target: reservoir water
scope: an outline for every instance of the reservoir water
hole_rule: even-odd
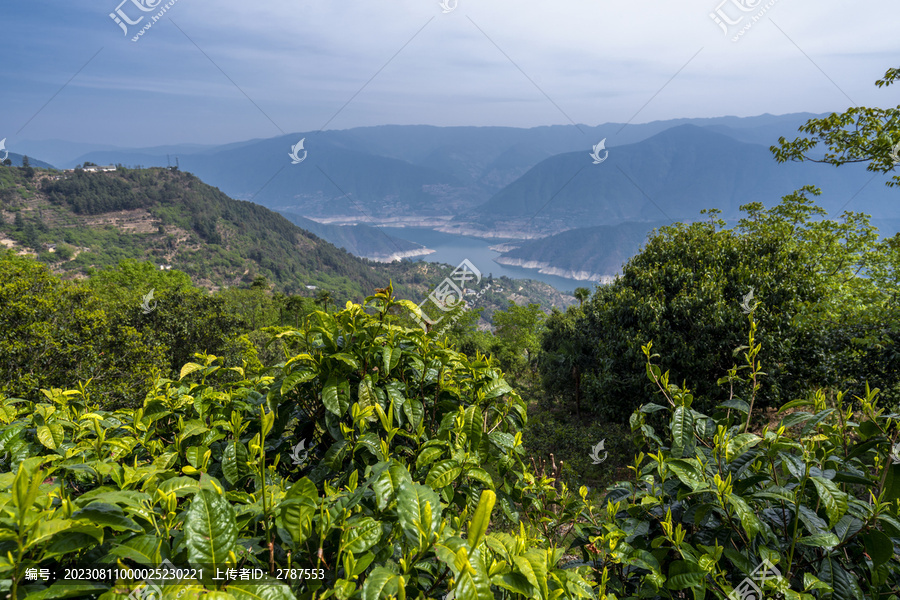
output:
[[[538,270],[502,265],[492,260],[501,254],[490,249],[491,245],[501,244],[505,240],[489,240],[439,232],[426,228],[413,228],[381,227],[389,235],[423,245],[436,252],[415,260],[457,265],[467,258],[486,276],[490,274],[497,277],[502,276],[518,279],[532,279],[546,283],[563,292],[572,293],[576,287],[585,287],[592,290],[596,284],[589,281],[582,281],[550,275],[541,274]]]

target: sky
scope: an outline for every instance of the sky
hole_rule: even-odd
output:
[[[900,3],[895,0],[685,0],[677,3],[622,0],[391,0],[380,2],[353,0],[94,0],[78,2],[8,0],[0,4],[0,99],[0,136],[13,153],[17,142],[54,139],[80,144],[137,147],[180,144],[212,145],[299,132],[388,124],[540,126],[558,124],[644,123],[660,119],[842,111],[851,106],[897,106],[900,86],[880,89],[873,84],[889,67],[900,67]]]

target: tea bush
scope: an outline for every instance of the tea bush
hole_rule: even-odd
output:
[[[839,393],[830,401],[823,390],[782,406],[785,416],[774,430],[750,431],[751,415],[762,377],[754,316],[751,311],[749,345],[744,347],[746,363],[718,381],[729,390],[747,390],[740,396],[734,392],[711,416],[692,409],[694,397],[687,388],[670,383],[670,375],[653,362],[652,343],[643,347],[648,378],[657,387],[666,404],[646,404],[631,416],[631,428],[644,438],[647,449],[638,455],[631,469],[635,479],[615,485],[606,497],[606,519],[600,528],[586,533],[591,544],[583,547],[584,560],[602,572],[600,593],[609,598],[682,598],[691,593],[695,600],[711,597],[758,598],[774,596],[797,600],[897,599],[900,588],[900,443],[900,415],[878,408],[877,390],[868,390],[852,404]],[[660,432],[650,421],[663,422],[666,430]]]
[[[40,402],[4,397],[0,403],[0,454],[6,454],[0,479],[0,579],[12,598],[100,597],[112,599],[159,590],[167,598],[326,598],[375,600],[384,597],[483,599],[496,597],[571,598],[594,597],[588,567],[560,569],[564,548],[555,543],[580,515],[583,500],[531,473],[522,460],[523,403],[487,358],[471,359],[439,344],[420,330],[403,327],[392,313],[402,306],[418,311],[410,301],[394,301],[390,287],[367,299],[367,308],[350,304],[338,313],[314,312],[303,329],[278,333],[285,358],[269,369],[229,367],[217,356],[203,355],[183,367],[179,381],[161,379],[139,409],[103,410],[92,398],[89,385],[75,390],[46,389]],[[166,565],[203,567],[203,577],[150,583],[125,579],[42,582],[29,570]],[[265,580],[213,580],[214,570],[257,568],[268,574]],[[307,569],[287,584],[274,581],[280,569]]]

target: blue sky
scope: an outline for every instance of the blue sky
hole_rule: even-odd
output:
[[[699,0],[679,2],[636,2],[632,0],[445,0],[447,13],[437,0],[267,0],[263,2],[179,0],[135,43],[130,39],[168,0],[93,0],[89,2],[9,1],[0,4],[0,86],[3,91],[0,134],[12,152],[20,141],[58,139],[77,143],[141,147],[182,143],[215,144],[325,128],[336,129],[383,124],[535,126],[568,123],[643,122],[669,118],[841,111],[852,105],[898,105],[898,88],[878,89],[872,84],[887,68],[900,66],[900,1],[876,0],[852,4],[844,0]],[[118,8],[132,20],[145,17],[125,34],[108,15]],[[709,15],[716,14],[738,23],[723,31]],[[156,8],[145,13],[136,6],[141,3]],[[737,42],[731,39],[749,25]]]

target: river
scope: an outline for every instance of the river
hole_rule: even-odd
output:
[[[389,235],[421,244],[436,252],[417,259],[409,259],[457,265],[466,258],[485,275],[502,276],[518,279],[532,279],[546,283],[563,292],[572,293],[576,287],[594,288],[596,283],[542,274],[537,270],[501,265],[492,260],[501,254],[488,247],[500,244],[508,240],[485,240],[478,238],[438,232],[427,228],[414,228],[380,227]]]

